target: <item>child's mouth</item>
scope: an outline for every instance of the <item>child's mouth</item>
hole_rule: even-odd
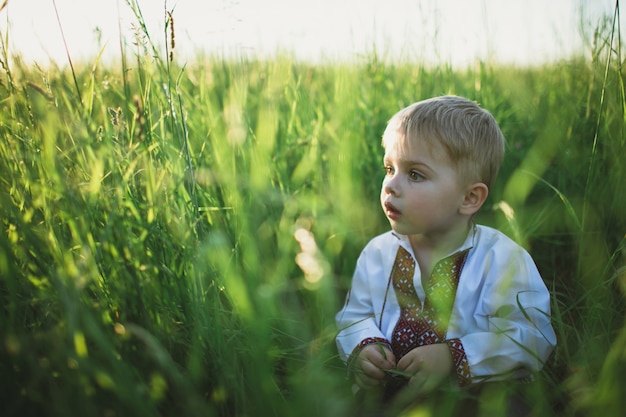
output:
[[[385,213],[389,219],[394,220],[400,218],[401,214],[401,212],[392,204],[388,202],[384,202]]]

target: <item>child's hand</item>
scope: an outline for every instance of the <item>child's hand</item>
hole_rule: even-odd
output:
[[[418,347],[408,352],[405,356],[401,358],[397,365],[399,371],[413,375],[409,381],[410,388],[421,394],[429,393],[448,377],[451,372],[453,363],[451,354],[448,345],[443,343]]]
[[[354,366],[355,380],[358,385],[363,388],[371,388],[380,385],[385,379],[386,375],[385,371],[395,368],[396,364],[396,360],[391,350],[384,346],[379,344],[373,343],[362,348],[355,360]]]

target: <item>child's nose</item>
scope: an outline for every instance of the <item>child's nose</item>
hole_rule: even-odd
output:
[[[397,176],[391,176],[386,179],[383,184],[383,189],[386,194],[398,195],[397,194],[399,189],[398,178]]]

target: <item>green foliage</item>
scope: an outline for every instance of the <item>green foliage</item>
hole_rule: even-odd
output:
[[[2,415],[132,415],[285,416],[352,415],[355,411],[343,364],[336,358],[334,316],[348,287],[356,257],[367,240],[388,228],[377,202],[382,175],[380,137],[387,119],[398,109],[418,99],[449,93],[473,98],[495,115],[508,139],[508,155],[499,180],[478,220],[502,228],[530,250],[554,296],[553,317],[560,343],[543,373],[525,393],[535,405],[536,415],[620,415],[624,400],[618,388],[624,384],[624,299],[625,169],[623,165],[626,112],[622,63],[611,48],[595,51],[592,62],[582,59],[534,68],[515,68],[482,63],[468,70],[384,62],[375,53],[358,63],[304,64],[284,56],[269,60],[200,58],[184,68],[159,55],[148,33],[140,31],[136,51],[123,50],[121,70],[95,62],[67,68],[25,66],[18,57],[3,56],[0,88],[4,109],[0,122],[0,395]],[[449,415],[452,408],[434,403],[403,411],[401,415]],[[485,392],[484,413],[497,416],[502,392]],[[140,9],[131,1],[142,29]]]

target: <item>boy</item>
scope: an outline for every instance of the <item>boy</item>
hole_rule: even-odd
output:
[[[380,387],[390,395],[408,383],[414,396],[425,394],[446,382],[463,387],[480,382],[524,378],[541,369],[557,342],[550,320],[550,296],[530,255],[505,235],[491,228],[474,224],[473,217],[485,201],[504,157],[504,138],[493,116],[470,100],[454,96],[442,96],[412,104],[392,117],[383,135],[385,177],[382,184],[381,204],[393,230],[372,239],[358,258],[350,292],[343,308],[336,316],[339,333],[336,339],[339,352],[359,386],[363,388]]]

